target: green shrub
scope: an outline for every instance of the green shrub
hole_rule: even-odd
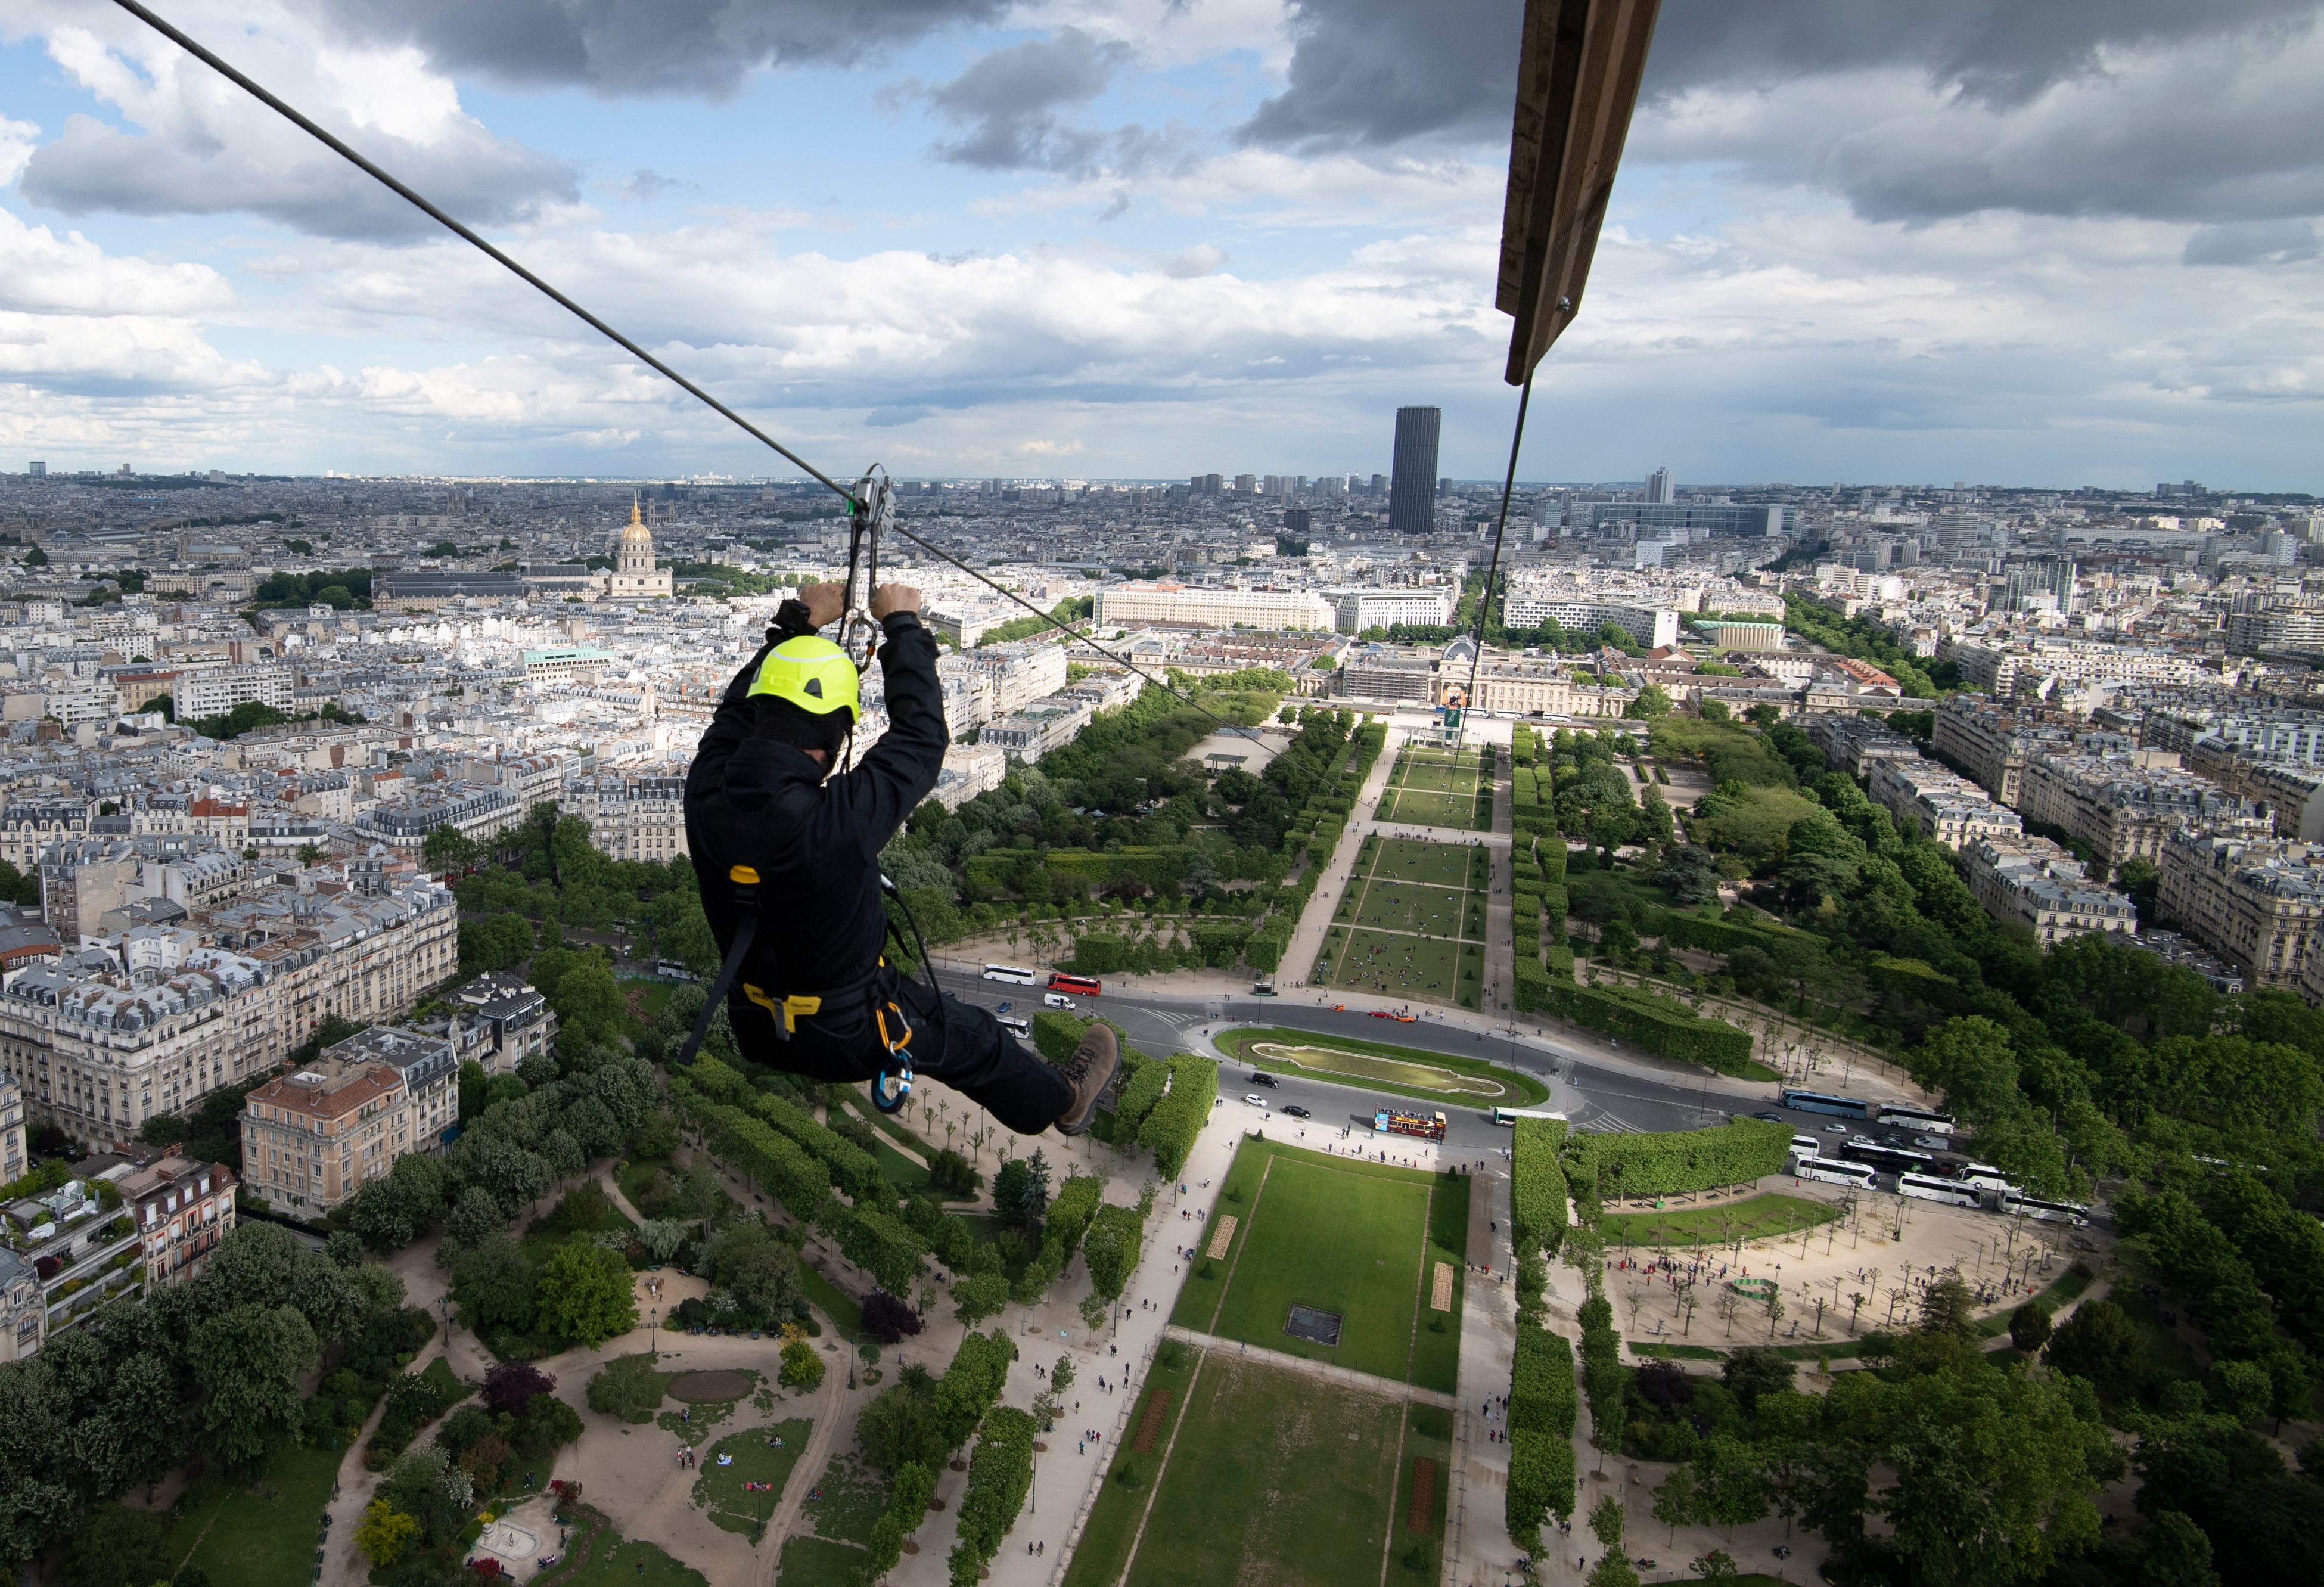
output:
[[[1599,1195],[1658,1195],[1697,1191],[1748,1182],[1782,1170],[1788,1159],[1792,1125],[1742,1118],[1716,1127],[1685,1132],[1646,1135],[1605,1135],[1593,1138],[1597,1189]]]
[[[1752,1058],[1749,1034],[1721,1020],[1699,1017],[1675,1001],[1628,988],[1584,986],[1577,983],[1551,983],[1543,1006],[1552,1012],[1662,1056],[1701,1064],[1727,1074],[1746,1074]]]

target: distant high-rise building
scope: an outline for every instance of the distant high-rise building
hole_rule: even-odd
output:
[[[1674,482],[1670,470],[1666,467],[1655,470],[1647,478],[1646,487],[1646,503],[1657,505],[1671,504],[1674,502]]]
[[[1234,490],[1239,494],[1251,494],[1255,491],[1256,475],[1245,473],[1237,475],[1234,478]]]
[[[46,477],[48,465],[45,461],[34,460],[29,464],[29,472],[31,476],[36,478]]]
[[[1388,494],[1389,487],[1389,479],[1388,475],[1375,473],[1370,477],[1370,481],[1369,494],[1374,496],[1385,496]]]
[[[1434,529],[1434,504],[1432,483],[1436,477],[1442,416],[1441,407],[1402,407],[1397,412],[1390,489],[1390,531],[1398,534],[1425,534]]]

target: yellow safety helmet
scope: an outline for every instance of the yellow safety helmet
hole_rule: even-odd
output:
[[[824,715],[844,707],[852,721],[860,720],[860,681],[857,669],[841,646],[816,635],[793,637],[777,645],[765,658],[747,694],[752,697],[771,697],[784,700],[808,713]]]

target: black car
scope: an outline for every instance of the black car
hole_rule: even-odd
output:
[[[1757,1120],[1775,1123],[1788,1122],[1783,1114],[1771,1111],[1761,1111],[1753,1113],[1751,1117]]]
[[[1305,1119],[1312,1116],[1311,1112],[1299,1104],[1284,1104],[1277,1111],[1284,1115]]]
[[[1268,1073],[1254,1071],[1249,1075],[1249,1083],[1269,1087],[1278,1086],[1279,1078]]]

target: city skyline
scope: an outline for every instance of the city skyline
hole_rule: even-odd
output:
[[[878,457],[910,475],[1149,477],[1265,433],[1280,467],[1378,469],[1377,415],[1403,401],[1443,408],[1445,474],[1497,477],[1515,404],[1498,375],[1508,322],[1489,308],[1516,4],[1472,0],[1431,28],[1349,0],[1007,13],[964,3],[865,14],[851,32],[753,16],[728,37],[681,24],[642,41],[585,5],[554,28],[469,39],[426,10],[397,20],[186,5],[174,19],[354,139],[840,475]],[[2223,7],[2181,18],[2082,17],[2035,37],[2000,6],[1819,32],[1798,7],[1666,11],[1583,315],[1542,374],[1522,473],[1545,478],[1641,473],[1640,438],[1704,479],[2028,477],[2134,489],[2166,477],[2240,478],[2258,491],[2324,489],[2308,439],[2324,389],[2319,173],[2314,6]],[[66,466],[176,466],[477,475],[756,473],[754,450],[378,195],[124,15],[31,3],[0,19],[0,446]],[[2167,134],[2144,108],[2200,79],[2241,91]],[[1386,60],[1402,72],[1394,96],[1352,90]]]

